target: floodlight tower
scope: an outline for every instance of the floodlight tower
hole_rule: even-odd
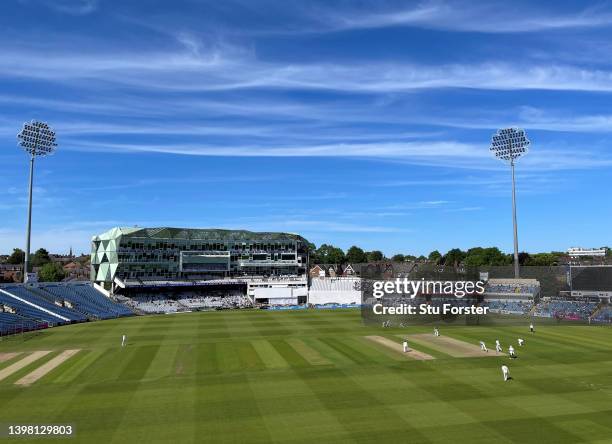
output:
[[[524,130],[517,128],[505,128],[499,130],[493,135],[490,149],[496,158],[510,164],[511,168],[512,182],[512,208],[513,220],[514,242],[514,274],[515,278],[519,278],[518,242],[516,208],[515,177],[515,161],[527,153],[531,142],[527,138]]]
[[[55,132],[44,122],[32,120],[33,121],[24,123],[22,130],[17,134],[18,143],[30,156],[29,190],[27,227],[26,236],[26,246],[23,275],[24,284],[27,281],[30,250],[31,228],[32,204],[33,184],[34,162],[36,156],[43,156],[52,154],[57,146]]]

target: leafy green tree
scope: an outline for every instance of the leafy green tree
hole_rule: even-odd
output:
[[[558,258],[555,254],[549,253],[538,253],[532,255],[528,264],[532,266],[547,266],[556,265],[558,262]]]
[[[468,250],[463,262],[467,266],[474,267],[488,265],[498,266],[507,264],[507,256],[496,247],[483,248],[481,247],[476,247]]]
[[[50,255],[49,257],[49,253],[46,249],[42,248],[39,248],[34,254],[31,258],[31,262],[32,266],[36,267],[40,267],[47,263],[51,262]]]
[[[518,256],[519,264],[522,265],[528,265],[531,259],[531,256],[526,252],[520,252]]]
[[[308,249],[309,261],[311,265],[321,263],[320,259],[318,256],[316,244],[308,242]]]
[[[8,257],[7,262],[14,265],[23,264],[24,262],[25,256],[25,252],[22,250],[18,248],[14,248],[12,254]]]
[[[323,244],[316,250],[316,254],[319,261],[319,263],[332,264],[341,264],[346,262],[346,258],[343,250],[339,248],[332,245]]]
[[[349,263],[362,263],[367,262],[367,256],[365,252],[360,248],[356,246],[352,246],[347,250],[346,257],[346,261]]]
[[[397,254],[393,256],[392,256],[391,260],[395,262],[404,262],[405,260],[405,256],[402,254]]]
[[[437,264],[438,263],[439,263],[442,258],[442,257],[441,253],[437,250],[433,250],[435,251],[430,252],[427,259]]]
[[[63,269],[60,264],[56,263],[48,262],[41,267],[38,274],[39,280],[43,282],[57,282],[62,280],[65,276]]]
[[[448,251],[444,257],[442,258],[443,262],[442,263],[446,265],[452,266],[456,266],[463,262],[463,261],[466,256],[465,252],[458,248],[455,248]]]
[[[367,253],[367,258],[369,262],[373,262],[380,261],[384,259],[384,256],[382,252],[378,250],[374,250]]]

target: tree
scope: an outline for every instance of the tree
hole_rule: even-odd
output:
[[[346,259],[343,250],[339,248],[332,245],[322,244],[316,251],[316,256],[318,263],[331,264],[340,264],[345,263]]]
[[[433,250],[435,251],[430,252],[428,256],[428,259],[436,264],[439,263],[442,258],[442,257],[441,253],[437,250]]]
[[[18,248],[14,248],[12,254],[8,257],[7,262],[14,265],[23,264],[24,262],[25,256],[25,252],[22,250]]]
[[[507,256],[496,247],[483,248],[481,247],[476,247],[468,250],[463,262],[466,266],[473,267],[477,267],[485,265],[491,265],[496,266],[508,264]]]
[[[397,262],[404,262],[405,260],[405,256],[402,254],[395,254],[391,259],[392,261]]]
[[[525,265],[529,264],[531,257],[528,252],[520,252],[518,255],[519,264],[521,265]]]
[[[367,256],[365,252],[360,248],[356,246],[352,246],[347,250],[346,257],[346,261],[349,263],[362,263],[367,262]]]
[[[384,256],[382,252],[378,250],[377,250],[372,251],[367,253],[367,258],[369,262],[373,262],[380,261],[384,259]]]
[[[31,262],[32,266],[36,267],[40,267],[47,263],[51,262],[50,255],[49,257],[49,253],[46,249],[42,248],[39,248],[34,254],[31,258]]]
[[[442,263],[446,265],[452,266],[456,266],[460,264],[464,259],[467,253],[457,248],[455,248],[448,251],[444,257],[442,258],[443,262]]]
[[[538,253],[532,255],[528,264],[532,266],[549,266],[557,264],[558,257],[551,253]]]
[[[56,263],[48,262],[41,267],[38,274],[39,280],[43,282],[57,282],[62,280],[65,276],[63,269],[60,264]]]

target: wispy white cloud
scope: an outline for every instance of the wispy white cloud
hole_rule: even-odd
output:
[[[487,129],[491,130],[503,127],[521,127],[531,130],[542,130],[554,132],[591,133],[607,133],[612,132],[612,114],[581,114],[573,110],[546,109],[529,106],[523,106],[506,109],[479,109],[475,112],[470,109],[451,115],[436,115],[425,113],[414,116],[410,123],[416,124],[471,129]]]
[[[55,82],[66,83],[99,81],[145,91],[223,91],[247,89],[316,90],[339,91],[359,93],[384,93],[446,88],[462,88],[492,90],[521,90],[612,91],[612,72],[607,70],[548,64],[526,66],[494,61],[471,64],[424,65],[405,62],[373,62],[365,64],[337,63],[287,63],[263,61],[251,56],[237,55],[216,49],[197,55],[188,52],[126,53],[69,53],[41,54],[29,51],[3,52],[0,76],[39,79]]]
[[[241,145],[214,145],[201,143],[185,144],[139,144],[92,142],[73,143],[65,148],[79,150],[127,152],[152,152],[174,154],[208,156],[215,156],[282,157],[372,157],[397,158],[430,158],[441,159],[445,157],[476,159],[490,157],[488,150],[483,150],[481,146],[453,141],[417,141],[411,142],[353,143],[339,143],[320,145],[298,145],[282,144],[275,146]]]
[[[99,0],[30,0],[25,3],[39,3],[49,8],[59,12],[74,15],[87,15],[97,10],[99,6]]]
[[[318,31],[323,32],[394,27],[412,27],[439,30],[466,32],[497,33],[514,33],[610,26],[612,22],[612,13],[604,8],[593,7],[565,13],[561,13],[551,10],[538,9],[538,5],[522,6],[514,4],[510,9],[505,2],[478,2],[430,0],[409,5],[404,2],[395,5],[368,3],[362,9],[352,8],[325,7],[315,9],[311,17],[315,23],[319,23],[320,27],[306,29],[311,32]]]

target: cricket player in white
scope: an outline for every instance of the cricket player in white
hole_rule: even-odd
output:
[[[121,347],[124,347],[125,345],[126,339],[126,335],[124,335],[126,334],[122,335],[122,338]]]
[[[511,345],[510,344],[508,351],[511,358],[516,358],[514,347]]]
[[[408,342],[405,340],[404,339],[403,346],[403,352],[406,353],[407,353],[409,349]]]
[[[535,331],[533,323],[530,323],[530,327],[529,325],[530,331],[532,333],[536,332]]]
[[[485,341],[480,341],[480,347],[482,351],[487,352],[488,352],[488,350],[484,342]]]
[[[437,327],[434,327],[434,336],[439,337],[440,335],[439,331]]]
[[[524,339],[520,338],[518,338],[518,345],[522,347],[524,343]]]
[[[502,348],[500,344],[500,341],[498,340],[495,341],[496,347],[496,352],[502,352]]]
[[[502,365],[501,368],[503,375],[504,381],[508,381],[509,377],[509,369],[506,365]]]

